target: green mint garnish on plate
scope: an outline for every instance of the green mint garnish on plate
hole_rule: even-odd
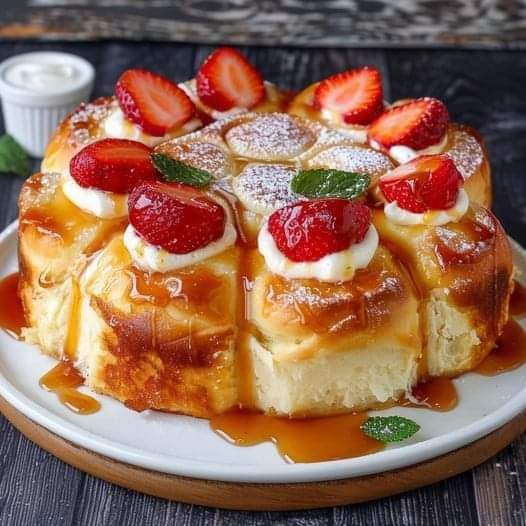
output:
[[[203,187],[209,184],[213,177],[208,171],[197,168],[163,154],[157,153],[152,153],[152,162],[159,171],[163,175],[165,180],[169,182],[178,182],[197,187]]]
[[[350,199],[354,199],[362,195],[368,188],[370,181],[369,175],[361,173],[348,172],[339,170],[327,169],[314,169],[310,170],[302,170],[297,173],[292,180],[291,185],[292,190],[296,193],[309,198],[328,197],[332,197]]]
[[[6,134],[0,137],[0,172],[14,174],[21,177],[29,177],[31,170],[28,155],[15,139]]]
[[[368,436],[385,443],[399,442],[408,439],[420,430],[420,426],[412,420],[399,416],[389,416],[385,417],[378,416],[374,417],[369,417],[362,426],[363,432]]]

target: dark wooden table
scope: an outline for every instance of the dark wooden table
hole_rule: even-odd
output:
[[[522,437],[496,457],[472,471],[420,490],[367,504],[330,509],[288,513],[256,513],[225,511],[169,502],[125,490],[79,472],[51,456],[20,435],[4,418],[0,417],[0,525],[74,525],[218,524],[373,525],[526,525],[526,436]],[[266,78],[286,88],[297,89],[328,74],[359,64],[374,64],[382,70],[388,99],[410,96],[433,95],[447,102],[453,120],[476,126],[485,138],[491,154],[494,185],[494,210],[511,236],[526,246],[526,53],[509,51],[378,50],[265,48],[244,49]],[[110,94],[120,71],[142,65],[180,80],[190,78],[211,47],[179,44],[103,42],[79,44],[2,42],[0,46],[0,60],[17,53],[40,49],[60,49],[84,56],[97,67],[97,76],[94,95]],[[3,175],[0,179],[0,228],[17,218],[16,201],[22,180]]]

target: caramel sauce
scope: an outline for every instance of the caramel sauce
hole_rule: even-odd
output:
[[[497,340],[495,347],[477,367],[473,372],[486,376],[493,376],[508,371],[512,370],[526,363],[526,333],[520,324],[514,320],[509,320],[505,326],[501,335]]]
[[[252,290],[253,282],[250,280],[253,273],[253,259],[249,256],[243,259],[238,277],[238,287],[242,294],[238,294],[238,301],[236,311],[236,321],[238,329],[236,340],[236,373],[238,381],[238,403],[240,407],[246,410],[255,408],[255,389],[252,368],[252,359],[250,349],[250,340],[252,336],[253,327],[249,320],[250,318],[250,294]]]
[[[281,455],[290,462],[317,462],[361,456],[379,451],[384,448],[384,444],[362,433],[361,427],[367,418],[367,413],[357,413],[327,417],[294,419],[264,415],[260,413],[236,411],[214,416],[209,423],[212,429],[233,444],[240,446],[250,446],[269,441],[275,443]]]
[[[247,247],[254,244],[250,242],[250,236],[245,226],[243,218],[244,210],[242,205],[235,195],[227,191],[220,188],[216,188],[215,191],[219,196],[225,200],[230,208],[238,235],[236,240],[236,244],[241,247]],[[237,169],[235,173],[239,174],[241,170]]]
[[[454,409],[458,403],[458,394],[454,385],[451,379],[444,377],[437,377],[418,384],[412,388],[411,399],[407,398],[400,400],[398,405],[405,407],[427,408],[435,411],[444,412]]]
[[[526,287],[521,284],[515,280],[514,289],[510,299],[510,303],[509,307],[511,315],[521,317],[526,315]]]
[[[67,238],[68,229],[66,225],[62,225],[60,219],[45,209],[33,208],[25,213],[21,220],[24,225],[32,225],[38,232],[40,234],[54,239],[62,244],[66,241],[70,242],[71,240]]]
[[[495,232],[495,226],[492,224],[486,224],[481,220],[477,220],[470,211],[467,216],[457,223],[448,224],[447,229],[443,228],[437,228],[437,237],[436,252],[439,263],[442,269],[446,271],[453,266],[467,265],[478,262],[482,256],[484,254],[493,247]],[[491,219],[491,216],[486,216]]]
[[[19,272],[8,275],[0,280],[0,328],[6,331],[16,337],[20,337],[22,328],[26,326],[26,322],[22,303],[18,293],[18,288]]]
[[[79,328],[80,318],[79,312],[80,306],[80,289],[77,281],[73,279],[71,290],[71,308],[68,326],[64,347],[64,353],[67,358],[71,360],[75,358],[80,327]]]
[[[80,414],[91,414],[96,412],[101,408],[100,404],[96,399],[77,390],[84,382],[83,378],[70,361],[62,361],[47,373],[40,378],[40,386],[48,391],[53,392],[58,396],[61,402],[74,412]]]
[[[40,245],[40,249],[51,257],[58,257],[54,253],[61,248],[67,249],[90,230],[94,233],[91,240],[87,235],[85,244],[82,248],[83,253],[88,256],[99,250],[114,235],[123,231],[127,223],[127,218],[109,219],[100,219],[81,210],[66,197],[59,185],[55,190],[53,201],[27,210],[22,210],[20,216],[21,229],[32,228],[36,233],[36,240]],[[41,184],[41,177],[33,176],[31,190],[35,191],[36,185]]]
[[[181,269],[174,273],[149,273],[131,265],[125,271],[130,278],[131,284],[129,295],[131,301],[135,303],[150,303],[159,307],[167,306],[170,302],[174,302],[181,308],[215,320],[226,321],[224,298],[227,293],[225,289],[226,285],[221,277],[216,275],[205,268],[197,268]]]

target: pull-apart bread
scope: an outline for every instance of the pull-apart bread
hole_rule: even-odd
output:
[[[24,338],[55,358],[72,360],[93,390],[117,398],[134,410],[155,409],[207,417],[241,406],[284,415],[321,415],[376,407],[399,400],[416,384],[434,376],[454,376],[473,368],[490,352],[507,319],[512,280],[511,250],[500,222],[480,203],[489,200],[489,170],[483,147],[474,134],[449,122],[446,107],[436,99],[417,99],[386,107],[377,70],[362,68],[331,77],[298,95],[287,112],[280,112],[285,96],[266,83],[239,53],[225,47],[214,52],[184,91],[168,80],[140,69],[122,76],[118,85],[116,106],[129,126],[159,138],[153,142],[125,133],[117,137],[90,131],[86,142],[70,144],[73,118],[65,121],[52,142],[42,172],[27,180],[20,195],[20,289],[28,323]],[[189,123],[204,111],[215,121],[192,133]],[[344,127],[365,132],[365,141]],[[405,149],[414,152],[405,159],[396,156]],[[326,122],[329,114],[346,124]]]

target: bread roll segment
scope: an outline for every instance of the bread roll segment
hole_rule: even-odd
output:
[[[79,334],[75,363],[87,380],[87,385],[96,391],[117,398],[135,410],[154,409],[204,416],[209,416],[226,410],[236,404],[234,351],[236,335],[236,293],[239,250],[235,247],[200,264],[167,274],[148,274],[134,267],[120,235],[115,237],[88,266],[80,281],[82,299],[78,315],[82,322]]]
[[[104,220],[83,212],[67,199],[61,189],[62,175],[57,173],[38,173],[29,178],[22,187],[19,198],[19,254],[20,282],[19,289],[29,327],[25,332],[26,338],[29,342],[39,345],[42,351],[59,359],[73,357],[76,351],[72,342],[74,327],[71,322],[75,301],[79,294],[77,283],[80,275],[93,255],[103,247],[116,233],[124,231],[128,219]]]
[[[424,374],[430,376],[455,376],[475,367],[491,350],[508,317],[508,304],[513,285],[513,270],[510,244],[502,227],[493,214],[481,206],[473,203],[468,212],[458,223],[452,223],[439,227],[428,226],[406,227],[390,223],[381,210],[374,210],[373,222],[384,242],[394,250],[409,268],[420,295],[423,316],[422,321],[426,336]]]
[[[359,270],[351,281],[333,284],[319,282],[315,280],[288,280],[272,274],[266,268],[260,255],[256,256],[253,271],[254,283],[249,295],[250,315],[256,329],[251,345],[255,380],[256,405],[267,412],[298,415],[327,414],[349,410],[359,410],[398,399],[416,382],[418,362],[422,347],[418,311],[418,300],[409,278],[385,247],[380,246],[367,269]]]

